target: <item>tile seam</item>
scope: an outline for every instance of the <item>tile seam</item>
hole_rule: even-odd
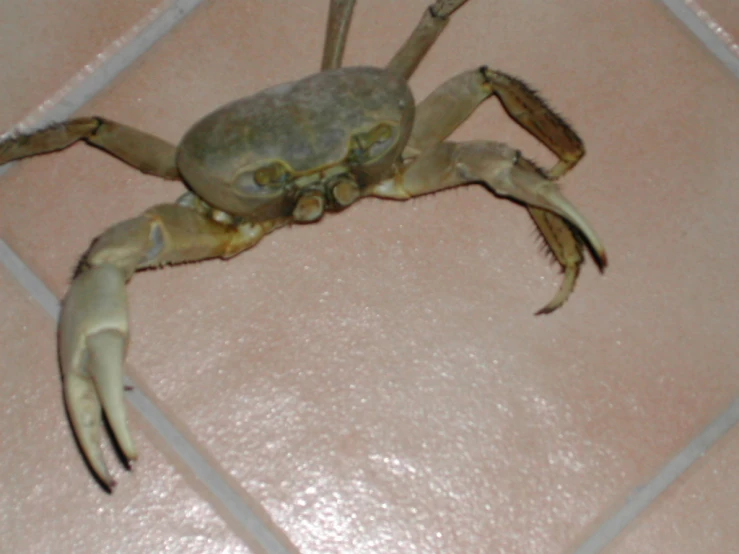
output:
[[[737,78],[739,78],[739,57],[709,26],[688,4],[687,0],[660,0],[662,4],[696,36],[711,53],[716,58]]]
[[[69,117],[110,84],[116,77],[169,32],[205,0],[175,0],[163,10],[152,10],[149,17],[135,27],[131,39],[121,46],[116,46],[103,61],[79,72],[49,101],[50,107],[43,106],[19,123],[15,128],[25,132]],[[126,375],[125,384],[133,387],[126,396],[130,404],[204,485],[230,517],[263,549],[270,554],[291,554],[295,552],[284,545],[257,513],[248,505],[220,473],[176,427],[156,405]],[[10,247],[4,240],[0,239],[0,262],[55,321],[59,320],[60,302],[46,285]],[[0,176],[4,174],[13,163],[0,167]]]
[[[728,408],[706,427],[681,451],[676,455],[646,484],[635,489],[620,509],[574,550],[572,554],[599,554],[623,531],[633,522],[663,493],[712,447],[719,441],[735,426],[739,423],[739,396],[730,403]]]
[[[169,6],[163,9],[154,8],[140,21],[133,25],[131,29],[105,49],[66,82],[36,109],[29,113],[12,127],[0,134],[1,139],[15,132],[27,133],[33,130],[67,119],[104,89],[124,70],[148,50],[205,0],[172,0]],[[6,173],[16,162],[0,165],[0,176]]]
[[[155,8],[120,37],[116,39],[90,62],[74,75],[36,109],[15,125],[15,129],[22,132],[28,132],[51,123],[67,119],[104,89],[123,71],[170,31],[205,0],[169,0],[169,5],[164,8]]]

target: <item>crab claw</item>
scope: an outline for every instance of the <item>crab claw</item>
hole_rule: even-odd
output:
[[[514,166],[511,171],[511,178],[501,181],[504,187],[493,187],[497,193],[510,196],[528,205],[538,207],[553,212],[566,220],[580,232],[589,245],[594,258],[601,271],[606,267],[608,263],[606,251],[600,238],[587,220],[578,210],[561,192],[556,182],[550,180],[533,171],[527,170],[531,163],[524,159],[521,166]],[[568,277],[577,278],[576,274]],[[563,296],[567,293],[562,291]]]
[[[551,313],[558,309],[566,302],[573,291],[579,274],[580,264],[573,264],[571,265],[566,265],[564,271],[564,279],[559,289],[555,295],[547,305],[535,312],[535,315],[543,315]]]
[[[128,338],[128,315],[124,275],[118,268],[105,264],[87,269],[75,278],[64,301],[59,326],[59,352],[64,384],[64,395],[71,422],[83,453],[95,474],[110,490],[116,485],[104,461],[101,446],[102,415],[104,411],[116,441],[127,460],[136,460],[137,453],[127,425],[123,393],[123,364]]]

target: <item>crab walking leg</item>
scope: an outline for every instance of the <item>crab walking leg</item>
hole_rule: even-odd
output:
[[[442,141],[467,119],[480,104],[492,96],[498,96],[508,113],[525,129],[547,146],[561,160],[546,174],[554,180],[571,169],[583,156],[585,151],[582,141],[566,122],[561,118],[523,82],[500,72],[481,67],[477,70],[468,71],[454,77],[435,90],[418,106],[413,132],[405,155],[411,155],[427,149]],[[582,243],[569,225],[557,215],[528,204],[529,212],[547,246],[564,269],[565,275],[560,289],[551,302],[537,313],[549,313],[563,304],[572,292],[583,260]],[[521,158],[520,163],[528,163],[531,171],[539,171],[531,163]]]
[[[546,246],[563,269],[564,277],[558,291],[548,304],[537,311],[536,315],[548,314],[562,306],[573,292],[581,266],[584,261],[583,248],[583,240],[573,229],[566,220],[552,212],[532,205],[527,205],[528,210],[542,237]],[[533,172],[541,172],[534,164],[525,158],[519,158],[518,163],[527,170]],[[596,255],[595,260],[603,271],[606,259],[599,259]]]
[[[391,60],[386,68],[390,71],[399,74],[408,80],[442,32],[448,23],[450,15],[463,5],[468,0],[436,0],[436,2],[428,7],[411,35]]]
[[[510,116],[524,129],[536,138],[556,155],[560,161],[546,174],[553,179],[558,178],[571,169],[585,154],[584,144],[574,130],[528,86],[520,80],[502,72],[483,66],[478,69],[467,71],[452,78],[440,86],[418,105],[412,134],[408,146],[409,151],[423,151],[445,139],[469,117],[477,107],[492,96],[496,96]]]
[[[332,0],[329,11],[321,70],[324,71],[341,67],[345,46],[355,4],[355,0]]]
[[[550,251],[563,269],[564,277],[558,291],[548,304],[537,311],[535,315],[547,314],[553,312],[565,303],[573,291],[584,259],[582,242],[563,218],[543,209],[528,206],[529,213],[537,226]]]
[[[597,263],[603,268],[607,263],[606,252],[600,239],[583,215],[562,195],[556,183],[537,170],[532,163],[520,158],[519,152],[503,144],[486,141],[473,141],[463,143],[443,142],[423,152],[394,178],[380,183],[369,190],[368,195],[402,200],[465,184],[481,183],[497,195],[510,198],[526,205],[542,209],[555,218],[562,218],[564,228],[568,230],[550,243],[557,259],[565,267],[566,281],[559,294],[540,312],[549,312],[560,306],[566,299],[574,284],[582,257],[577,238],[570,228],[574,229],[590,246]]]
[[[395,199],[407,199],[465,184],[482,183],[496,195],[505,197],[555,213],[570,223],[587,241],[600,266],[608,265],[605,250],[597,234],[584,217],[561,193],[556,183],[534,169],[533,164],[520,158],[520,153],[506,145],[489,141],[473,141],[458,143],[448,141],[439,144],[421,154],[407,166],[393,179],[386,180],[370,188],[367,195]]]
[[[176,146],[147,133],[101,117],[85,117],[70,120],[44,128],[27,135],[12,136],[0,142],[0,165],[19,159],[64,149],[81,140],[93,145],[114,156],[144,173],[172,180],[180,179],[175,163]]]
[[[136,450],[127,425],[123,396],[123,363],[129,335],[125,284],[137,269],[147,268],[217,257],[229,258],[254,245],[267,233],[285,223],[281,221],[233,226],[220,224],[186,207],[175,205],[161,205],[150,209],[140,216],[113,226],[96,239],[84,257],[63,303],[59,329],[59,351],[64,384],[64,394],[73,427],[83,452],[97,476],[111,489],[115,484],[105,464],[100,445],[103,410],[116,440],[126,458],[132,460],[136,458]]]

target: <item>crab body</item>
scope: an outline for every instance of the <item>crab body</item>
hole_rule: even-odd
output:
[[[337,69],[313,75],[292,83],[282,84],[229,104],[204,117],[185,134],[177,150],[177,166],[183,178],[197,195],[215,208],[250,221],[262,221],[290,215],[302,194],[324,196],[328,207],[345,207],[341,199],[337,199],[330,186],[355,181],[358,191],[391,175],[411,132],[415,106],[412,94],[405,80],[383,69],[367,67]]]
[[[197,122],[176,146],[147,133],[101,117],[82,117],[0,142],[0,164],[69,147],[83,140],[148,174],[184,182],[189,189],[178,201],[150,208],[138,216],[112,226],[95,239],[82,258],[63,304],[59,325],[59,356],[69,417],[83,453],[95,475],[109,490],[115,485],[100,448],[103,412],[123,455],[130,461],[137,456],[126,418],[123,381],[123,364],[130,334],[126,284],[138,270],[214,258],[230,258],[256,245],[265,235],[292,222],[307,223],[320,219],[326,211],[343,209],[365,196],[404,200],[462,185],[481,184],[498,196],[511,198],[527,208],[545,243],[565,273],[559,292],[539,313],[548,313],[560,307],[572,293],[587,247],[601,270],[607,265],[604,246],[586,219],[560,192],[557,180],[584,156],[584,145],[575,132],[531,89],[516,77],[484,66],[454,75],[416,106],[407,81],[456,11],[468,0],[437,0],[424,12],[417,27],[385,68],[340,68],[354,0],[331,0],[321,72],[296,81],[277,86],[224,106]],[[452,142],[445,139],[490,97],[496,97],[515,121],[557,155],[558,163],[548,171],[539,168],[514,148],[491,141]]]

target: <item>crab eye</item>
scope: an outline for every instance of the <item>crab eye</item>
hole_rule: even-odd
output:
[[[254,173],[254,180],[258,185],[272,188],[284,186],[291,178],[291,173],[281,162],[273,162],[263,167],[258,169]]]
[[[373,161],[385,154],[392,146],[395,142],[393,129],[389,124],[381,123],[370,130],[353,136],[351,140],[349,158],[352,163],[365,163]]]
[[[284,162],[275,161],[267,164],[255,170],[246,170],[240,173],[233,178],[233,186],[242,195],[252,197],[272,197],[284,195],[289,185],[294,179],[294,175],[291,169]]]

